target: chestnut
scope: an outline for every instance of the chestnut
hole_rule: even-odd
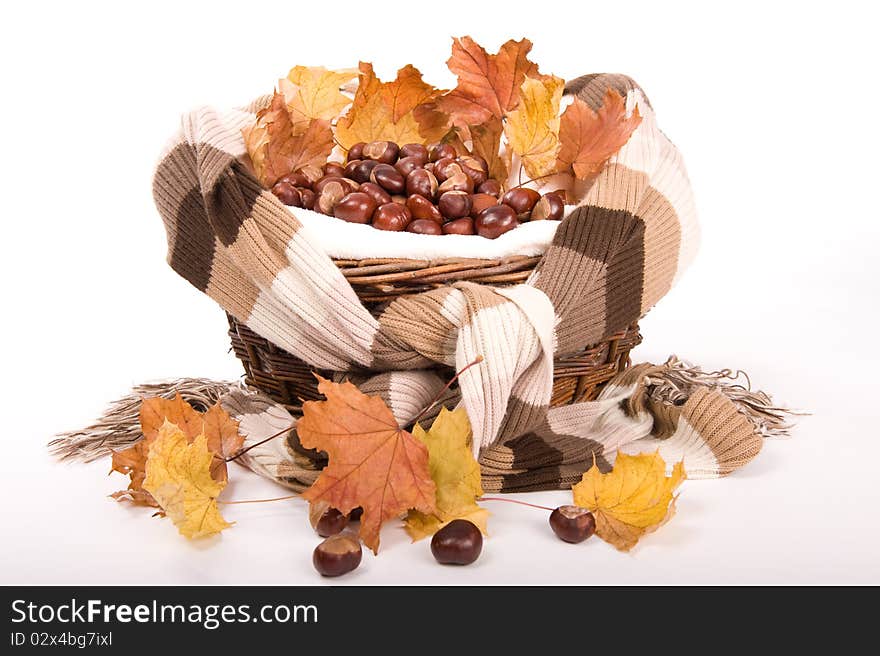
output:
[[[438,186],[438,182],[435,176],[431,172],[424,169],[416,169],[409,174],[406,179],[406,192],[408,196],[415,194],[423,196],[429,200],[433,200],[437,192]]]
[[[443,221],[443,217],[436,206],[423,196],[417,194],[413,194],[407,199],[406,204],[414,219],[433,220],[439,224]]]
[[[402,157],[394,164],[394,168],[405,178],[410,172],[421,167],[423,163],[415,157]]]
[[[487,208],[495,205],[498,203],[497,198],[491,195],[483,193],[475,193],[470,196],[472,205],[470,215],[474,218],[482,211]]]
[[[455,158],[457,154],[453,146],[445,143],[438,143],[431,145],[428,149],[428,153],[429,161],[434,162],[444,158]]]
[[[363,159],[374,160],[381,163],[391,164],[397,160],[399,151],[399,147],[396,143],[389,141],[374,141],[366,144],[363,148],[362,155]]]
[[[477,156],[462,156],[457,160],[462,170],[472,181],[474,186],[477,187],[488,179],[488,166],[484,158]]]
[[[443,158],[434,163],[433,172],[438,181],[442,183],[444,181],[453,174],[457,172],[462,172],[460,167],[454,158]],[[457,167],[454,169],[448,169],[453,165]]]
[[[428,150],[424,145],[416,143],[409,143],[404,145],[400,149],[399,156],[401,159],[406,158],[413,158],[423,165],[428,161]]]
[[[463,191],[469,194],[473,192],[474,188],[473,181],[463,172],[458,164],[453,164],[446,167],[446,172],[451,174],[439,185],[438,190],[441,194],[448,191]]]
[[[475,235],[474,221],[471,217],[465,217],[446,222],[442,226],[443,235],[444,234]]]
[[[322,186],[321,190],[316,192],[315,209],[318,211],[327,215],[333,216],[336,204],[350,191],[342,182],[335,180],[331,180]]]
[[[287,182],[296,187],[311,187],[312,183],[302,172],[298,171],[289,173],[281,178],[278,182]]]
[[[406,185],[404,176],[392,165],[382,163],[375,166],[372,170],[370,176],[370,181],[380,186],[392,194],[400,193],[404,191]]]
[[[371,160],[359,160],[356,164],[353,162],[348,165],[345,170],[345,176],[360,184],[366,182],[370,181],[370,176],[372,171],[378,164],[378,162]]]
[[[316,200],[316,195],[314,191],[308,188],[303,187],[299,189],[301,195],[302,203],[302,207],[312,210],[314,208]]]
[[[297,170],[297,172],[304,176],[307,182],[310,187],[322,177],[324,177],[323,170],[318,166],[309,164],[304,166]]]
[[[327,162],[322,168],[325,175],[330,175],[334,176],[343,177],[344,175],[345,167],[341,164],[337,162]]]
[[[513,209],[507,205],[500,204],[488,208],[482,211],[478,216],[474,223],[476,233],[483,237],[494,239],[518,226],[517,216]]]
[[[406,231],[419,234],[442,235],[443,233],[440,223],[430,219],[415,219],[407,226]]]
[[[558,194],[552,193],[548,193],[541,197],[532,210],[530,217],[531,220],[542,220],[547,219],[554,220],[558,220],[562,218],[564,213],[564,204],[563,200]]]
[[[530,212],[540,198],[540,194],[536,191],[532,189],[521,187],[512,188],[502,196],[501,203],[510,206],[517,215]]]
[[[357,142],[351,146],[351,147],[348,151],[346,161],[350,163],[354,160],[363,160],[363,150],[366,145],[366,142]]]
[[[441,215],[448,220],[461,218],[469,215],[471,211],[472,203],[470,195],[463,191],[454,190],[443,193],[439,198],[438,203],[438,208]]]
[[[412,219],[412,215],[405,205],[395,202],[391,202],[378,207],[373,216],[372,225],[378,229],[390,231],[401,231],[406,229]]]
[[[300,191],[294,185],[287,181],[281,180],[273,185],[272,192],[281,202],[289,206],[302,207],[302,199]]]
[[[442,564],[468,565],[476,561],[481,552],[483,540],[479,528],[471,522],[463,519],[457,519],[450,522],[434,535],[431,542],[431,551],[437,561]]]
[[[561,540],[571,543],[580,543],[594,534],[596,526],[595,518],[589,510],[573,505],[564,505],[555,509],[551,514],[549,520],[550,525],[554,532]]]
[[[348,222],[365,224],[369,222],[377,207],[377,203],[369,194],[362,192],[352,192],[342,197],[334,207],[333,212],[335,217]]]
[[[378,207],[380,205],[391,202],[391,196],[383,189],[379,185],[369,182],[365,182],[359,186],[358,191],[365,193],[372,197]]]
[[[313,553],[313,564],[315,568],[322,576],[331,577],[339,576],[355,569],[359,566],[362,558],[362,550],[359,540],[347,534],[339,534],[328,537],[316,547]]]
[[[322,537],[327,537],[341,533],[347,525],[349,520],[348,516],[343,514],[333,507],[327,509],[314,521],[313,526],[316,532]]]
[[[497,180],[493,179],[489,179],[476,187],[476,192],[491,195],[497,198],[501,195],[502,189],[501,183]]]
[[[346,193],[357,191],[358,187],[357,183],[350,179],[345,177],[328,175],[321,178],[316,182],[314,183],[313,188],[316,194],[320,194],[327,185],[332,183],[336,183],[340,184]]]

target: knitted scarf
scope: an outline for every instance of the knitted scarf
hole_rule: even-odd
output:
[[[693,257],[698,237],[692,194],[680,153],[658,128],[652,107],[640,88],[627,76],[587,75],[568,83],[566,90],[598,109],[609,86],[626,96],[628,112],[638,106],[643,120],[626,145],[611,159],[591,185],[582,202],[564,218],[536,270],[524,284],[499,288],[464,281],[395,300],[374,316],[364,306],[328,255],[318,248],[308,229],[256,180],[243,161],[245,149],[241,132],[268,99],[262,98],[245,108],[226,112],[204,107],[184,116],[181,128],[162,156],[154,177],[154,197],[168,234],[168,261],[174,270],[252,330],[311,365],[352,379],[365,392],[383,397],[401,424],[406,426],[445,384],[431,368],[439,363],[460,369],[480,355],[484,362],[467,370],[444,402],[463,405],[470,417],[486,490],[518,490],[569,487],[592,462],[607,471],[618,449],[659,449],[668,463],[683,458],[689,477],[721,476],[746,463],[759,452],[763,435],[785,432],[784,420],[765,395],[720,382],[726,374],[707,374],[674,360],[658,367],[645,364],[628,369],[606,386],[597,400],[550,409],[554,356],[569,354],[614,334],[642,317],[671,287]],[[297,419],[267,397],[238,386],[197,382],[209,387],[238,420],[250,444],[295,423]],[[255,471],[299,490],[312,483],[322,463],[302,452],[293,433],[288,440],[276,440],[249,452],[246,463]],[[88,453],[138,439],[134,417],[119,408],[97,425],[54,444],[63,454]],[[165,395],[190,384],[171,384],[159,390]]]

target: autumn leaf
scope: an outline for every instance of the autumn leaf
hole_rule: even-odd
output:
[[[334,121],[346,106],[351,102],[350,98],[343,94],[340,90],[343,85],[357,77],[357,71],[350,69],[335,71],[320,67],[294,66],[286,78],[279,80],[279,91],[283,94],[291,120],[294,134],[304,133],[310,120],[315,119]]]
[[[443,408],[428,432],[417,425],[413,431],[414,437],[424,443],[429,452],[429,470],[436,487],[436,513],[427,514],[416,510],[410,511],[405,521],[405,528],[414,541],[432,535],[453,519],[466,519],[478,526],[483,533],[487,534],[488,511],[478,506],[475,501],[483,494],[479,465],[473,456],[471,445],[472,436],[470,423],[463,407],[451,412]]]
[[[480,125],[470,126],[469,131],[472,142],[471,153],[485,159],[489,167],[489,177],[502,182],[507,181],[510,165],[510,152],[506,150],[503,155],[500,150],[500,144],[503,127],[501,119],[492,118],[487,122]]]
[[[560,124],[559,110],[564,84],[563,79],[553,76],[547,76],[543,79],[526,78],[522,85],[520,103],[517,109],[508,114],[504,129],[510,149],[521,157],[526,172],[533,178],[541,177],[554,171],[559,147],[559,138]]]
[[[117,500],[129,500],[138,505],[156,506],[155,500],[142,488],[146,472],[146,462],[152,445],[166,421],[178,426],[190,442],[200,435],[205,435],[208,449],[221,457],[214,459],[210,472],[216,481],[226,482],[228,475],[225,459],[242,448],[244,438],[239,433],[239,422],[231,418],[219,404],[215,404],[204,414],[197,411],[178,394],[172,399],[157,397],[143,399],[140,411],[140,422],[143,439],[127,449],[112,454],[112,470],[131,476],[128,489],[110,495]]]
[[[263,186],[270,188],[281,177],[295,170],[308,165],[323,165],[327,160],[334,146],[333,136],[329,120],[313,119],[305,123],[294,124],[288,111],[284,95],[276,92],[269,106],[259,111],[254,124],[242,130],[247,151],[249,155],[256,175]]]
[[[596,535],[622,551],[629,551],[643,535],[654,530],[670,518],[674,512],[674,502],[673,493],[686,477],[682,461],[675,464],[670,477],[666,477],[666,464],[658,452],[631,456],[619,451],[612,471],[603,475],[595,464],[584,474],[581,481],[573,486],[574,503],[591,511],[596,518]]]
[[[510,40],[503,44],[496,55],[490,55],[469,36],[453,39],[452,54],[447,63],[448,67],[458,78],[457,87],[440,98],[439,105],[441,109],[451,115],[456,125],[479,125],[487,122],[492,118],[501,119],[519,103],[521,87],[526,76],[534,78],[540,77],[537,65],[529,61],[527,57],[532,45],[528,38],[518,41]]]
[[[436,101],[441,92],[423,81],[420,73],[415,67],[408,65],[398,71],[396,79],[390,82],[381,82],[375,75],[371,64],[361,62],[360,67],[360,79],[351,108],[338,121],[336,127],[336,139],[346,149],[361,141],[391,140],[399,144],[412,143],[422,143],[439,140],[448,130],[449,124],[448,116],[438,109]]]
[[[232,525],[221,517],[217,503],[217,497],[226,485],[226,481],[216,481],[211,474],[211,465],[215,458],[207,445],[206,435],[199,435],[191,441],[183,430],[166,420],[152,443],[146,463],[146,475],[144,487],[177,527],[180,533],[190,539],[213,535]]]
[[[351,382],[337,383],[319,377],[318,390],[327,397],[325,401],[309,401],[303,404],[303,415],[296,428],[301,444],[306,448],[327,452],[328,464],[311,487],[301,494],[310,503],[324,501],[346,515],[358,506],[363,508],[360,530],[360,538],[374,553],[378,551],[380,527],[385,521],[398,517],[411,508],[430,514],[436,511],[435,498],[436,488],[429,471],[427,447],[408,432],[399,428],[393,414],[381,398],[364,395]]]
[[[588,179],[599,172],[611,156],[618,152],[641,122],[641,117],[636,106],[630,116],[626,116],[626,101],[616,90],[609,88],[606,92],[603,104],[597,112],[577,96],[561,116],[560,135],[561,146],[557,164],[563,168],[572,167],[576,177],[580,179]]]

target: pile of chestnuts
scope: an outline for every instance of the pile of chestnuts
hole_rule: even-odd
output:
[[[494,239],[528,221],[562,219],[564,210],[564,192],[556,191],[542,195],[530,188],[514,187],[503,193],[502,183],[489,177],[487,162],[480,156],[458,154],[452,144],[440,143],[429,146],[414,143],[401,146],[391,141],[376,141],[368,143],[357,143],[349,149],[345,163],[329,162],[320,169],[301,169],[278,179],[271,191],[286,205],[311,209],[352,223],[369,224],[376,229],[434,235],[452,234],[473,235]]]

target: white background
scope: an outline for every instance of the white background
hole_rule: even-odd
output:
[[[288,1],[277,3],[16,3],[3,8],[0,46],[3,92],[2,218],[3,222],[2,413],[0,417],[0,583],[322,583],[309,562],[317,538],[308,527],[303,501],[225,508],[235,527],[216,539],[190,544],[166,521],[106,499],[125,482],[121,475],[107,476],[108,462],[62,465],[49,459],[44,445],[55,432],[84,425],[136,381],[177,376],[238,377],[240,365],[229,353],[222,311],[166,267],[164,231],[150,195],[151,166],[182,112],[198,104],[235,105],[266,91],[295,63],[351,66],[360,58],[373,61],[384,77],[409,61],[440,86],[454,82],[444,66],[452,35],[470,34],[492,51],[508,37],[530,36],[541,69],[568,78],[587,72],[627,72],[646,87],[662,127],[686,154],[705,235],[698,260],[681,282],[642,323],[645,340],[634,359],[660,362],[673,351],[708,368],[741,367],[779,400],[809,411],[790,440],[774,441],[744,470],[724,480],[686,482],[673,520],[626,556],[596,539],[572,547],[554,538],[541,511],[492,502],[491,536],[478,563],[465,569],[436,566],[425,542],[411,545],[398,527],[384,530],[381,552],[339,583],[880,583],[878,504],[878,252],[877,153],[876,18],[867,14],[870,3],[692,3],[485,3],[309,3]],[[276,497],[282,490],[236,466],[227,498]],[[571,499],[564,491],[521,496],[553,507]]]

